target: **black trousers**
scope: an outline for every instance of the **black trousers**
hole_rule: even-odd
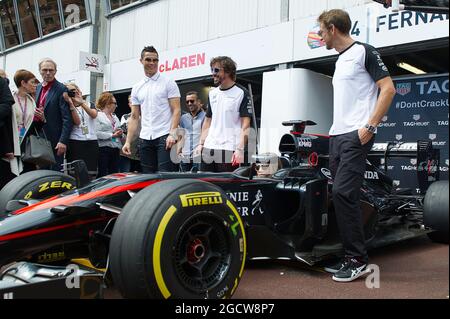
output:
[[[346,134],[330,137],[330,168],[333,178],[333,188],[332,193],[338,227],[346,256],[351,257],[355,257],[362,262],[368,262],[368,257],[365,242],[360,204],[361,187],[363,182],[366,169],[366,162],[367,156],[373,145],[375,137],[368,143],[363,146],[360,141],[357,130]]]
[[[98,168],[98,178],[108,175],[118,173],[119,171],[120,151],[118,148],[104,147],[99,147]]]
[[[204,148],[202,151],[202,159],[200,167],[201,171],[210,172],[233,172],[238,168],[242,166],[249,166],[249,154],[247,150],[244,151],[244,162],[236,166],[232,166],[232,161],[233,151],[224,150],[210,149]]]
[[[10,181],[14,178],[17,177],[11,172],[10,163],[0,158],[0,190]]]
[[[84,141],[74,140],[70,140],[67,148],[66,157],[67,162],[71,162],[77,160],[83,160],[86,165],[90,175],[96,176],[98,172],[99,145],[97,140]]]
[[[154,173],[158,171],[163,172],[174,172],[178,170],[178,166],[171,161],[170,154],[171,150],[166,150],[166,140],[169,135],[166,135],[161,137],[154,140],[148,140],[140,139],[140,152],[141,168],[143,173],[146,174]]]

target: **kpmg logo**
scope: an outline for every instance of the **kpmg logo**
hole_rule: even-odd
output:
[[[404,96],[405,96],[411,92],[411,83],[398,83],[397,86],[396,90],[399,95]]]

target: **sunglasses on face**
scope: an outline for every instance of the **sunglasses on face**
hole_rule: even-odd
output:
[[[320,29],[317,34],[320,36],[318,37],[323,37],[323,34],[326,32],[330,31],[332,29],[333,25],[329,25],[331,26],[327,29],[325,30]]]
[[[211,68],[211,73],[214,74],[218,74],[220,72],[221,68]]]
[[[186,104],[189,105],[194,104],[197,102],[194,100],[186,100]]]

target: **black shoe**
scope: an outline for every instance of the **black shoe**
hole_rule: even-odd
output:
[[[338,272],[345,264],[346,259],[344,258],[342,258],[333,264],[329,264],[331,265],[324,267],[324,269],[326,272],[334,274]]]
[[[333,275],[332,280],[339,282],[350,282],[366,274],[370,273],[370,271],[367,267],[367,263],[361,262],[354,258],[346,259],[343,267]]]

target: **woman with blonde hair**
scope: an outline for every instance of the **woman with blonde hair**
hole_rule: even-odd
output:
[[[81,89],[74,82],[70,82],[65,84],[68,90],[68,97],[70,100],[69,104],[74,124],[69,140],[66,156],[67,161],[70,162],[77,160],[82,160],[84,161],[91,176],[95,177],[97,174],[99,147],[96,130],[95,118],[99,115],[94,105],[92,105],[84,100]]]
[[[117,107],[117,103],[115,97],[109,92],[103,92],[99,97],[97,101],[97,108],[99,111],[96,120],[96,129],[99,145],[98,177],[100,177],[119,172],[120,152],[122,145],[121,140],[123,133],[119,119],[114,113]]]

